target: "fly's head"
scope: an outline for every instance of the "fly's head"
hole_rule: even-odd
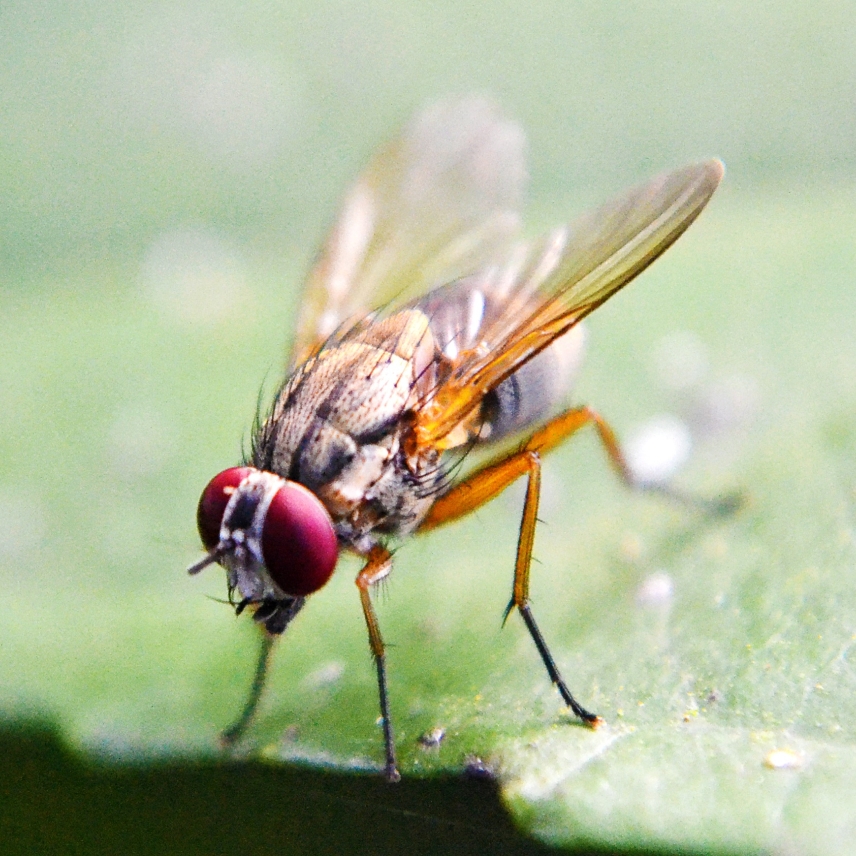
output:
[[[234,467],[219,473],[203,490],[197,510],[197,522],[201,540],[209,554],[188,569],[193,575],[215,561],[227,570],[230,593],[236,591],[242,596],[236,611],[256,605],[255,617],[270,633],[281,633],[303,605],[307,596],[323,587],[332,575],[338,556],[338,542],[329,513],[315,494],[299,484],[251,467]]]

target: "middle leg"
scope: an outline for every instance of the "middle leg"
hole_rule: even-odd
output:
[[[519,535],[512,597],[505,614],[505,619],[515,607],[520,613],[551,679],[565,702],[577,716],[592,727],[597,727],[603,720],[580,705],[573,696],[561,675],[534,617],[529,599],[529,576],[540,495],[541,454],[550,451],[582,427],[593,424],[613,466],[624,481],[632,483],[630,472],[615,436],[608,424],[590,407],[579,407],[561,413],[533,434],[518,452],[485,465],[438,499],[419,528],[420,532],[427,531],[466,515],[495,497],[520,477],[527,476],[527,491]]]
[[[505,613],[505,620],[515,607],[521,615],[551,680],[557,688],[563,700],[579,718],[595,729],[604,722],[600,717],[584,708],[574,697],[563,678],[535,620],[529,599],[529,576],[540,495],[541,473],[540,457],[536,451],[523,452],[528,468],[527,489],[519,535],[512,596]]]

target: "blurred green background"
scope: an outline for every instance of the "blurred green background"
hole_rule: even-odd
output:
[[[856,11],[851,3],[361,3],[5,3],[0,6],[0,576],[0,705],[5,721],[0,835],[15,852],[486,852],[546,852],[547,846],[605,851],[848,853],[856,830],[856,675],[847,660],[856,628],[856,349],[852,328],[856,317]],[[214,737],[235,713],[249,680],[255,641],[250,627],[212,599],[226,594],[220,573],[189,580],[182,571],[198,554],[194,509],[206,479],[239,458],[262,386],[270,392],[283,365],[303,271],[334,214],[338,197],[373,150],[415,110],[435,99],[472,92],[490,94],[528,130],[532,178],[528,224],[535,234],[657,171],[716,154],[728,164],[725,183],[704,215],[668,256],[592,318],[589,355],[577,395],[600,409],[632,443],[665,413],[691,433],[693,452],[678,482],[701,494],[746,489],[750,505],[732,521],[712,521],[621,490],[591,436],[569,444],[547,462],[533,591],[542,626],[576,694],[611,723],[596,735],[568,723],[517,620],[498,632],[509,590],[521,493],[514,490],[470,521],[403,548],[379,610],[390,653],[391,691],[406,784],[395,792],[357,774],[381,758],[374,680],[349,563],[288,631],[254,740],[266,764],[221,765]],[[496,786],[457,777],[471,756],[483,758],[500,776]],[[763,761],[777,747],[793,751],[794,770],[769,770]],[[438,751],[420,749],[417,736],[440,725],[448,736]]]

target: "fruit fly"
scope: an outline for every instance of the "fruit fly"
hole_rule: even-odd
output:
[[[307,279],[290,368],[266,418],[258,420],[247,461],[220,473],[204,489],[198,507],[198,527],[207,555],[188,569],[192,575],[215,561],[226,569],[230,601],[239,613],[249,608],[265,634],[251,694],[241,716],[222,738],[229,745],[247,729],[261,696],[272,645],[333,572],[341,551],[357,554],[365,562],[355,578],[377,676],[388,780],[399,779],[388,693],[385,648],[370,592],[392,569],[391,541],[446,525],[485,504],[520,477],[527,482],[508,612],[518,611],[561,698],[582,721],[595,728],[602,720],[577,702],[562,677],[535,620],[529,601],[529,573],[538,509],[542,456],[584,426],[593,425],[615,469],[628,484],[634,481],[613,431],[597,412],[586,406],[555,411],[571,384],[582,350],[581,321],[664,252],[699,215],[722,178],[723,166],[717,159],[693,164],[655,178],[539,241],[519,239],[519,213],[525,176],[523,133],[486,100],[471,98],[437,105],[418,115],[368,166],[347,194],[339,217]],[[462,477],[458,465],[467,452],[518,435],[520,442]]]

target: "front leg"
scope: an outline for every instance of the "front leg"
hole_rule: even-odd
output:
[[[225,749],[231,748],[241,740],[254,719],[257,712],[266,683],[274,642],[279,637],[263,629],[260,649],[249,695],[239,716],[230,726],[223,731],[220,737],[220,744]]]
[[[400,781],[400,774],[397,768],[393,731],[390,717],[385,665],[385,649],[378,622],[371,600],[370,588],[389,574],[392,568],[391,554],[387,549],[377,546],[370,551],[367,562],[357,576],[356,583],[359,590],[361,603],[368,631],[371,651],[376,664],[380,706],[384,735],[386,758],[385,775],[388,781],[395,782]]]

